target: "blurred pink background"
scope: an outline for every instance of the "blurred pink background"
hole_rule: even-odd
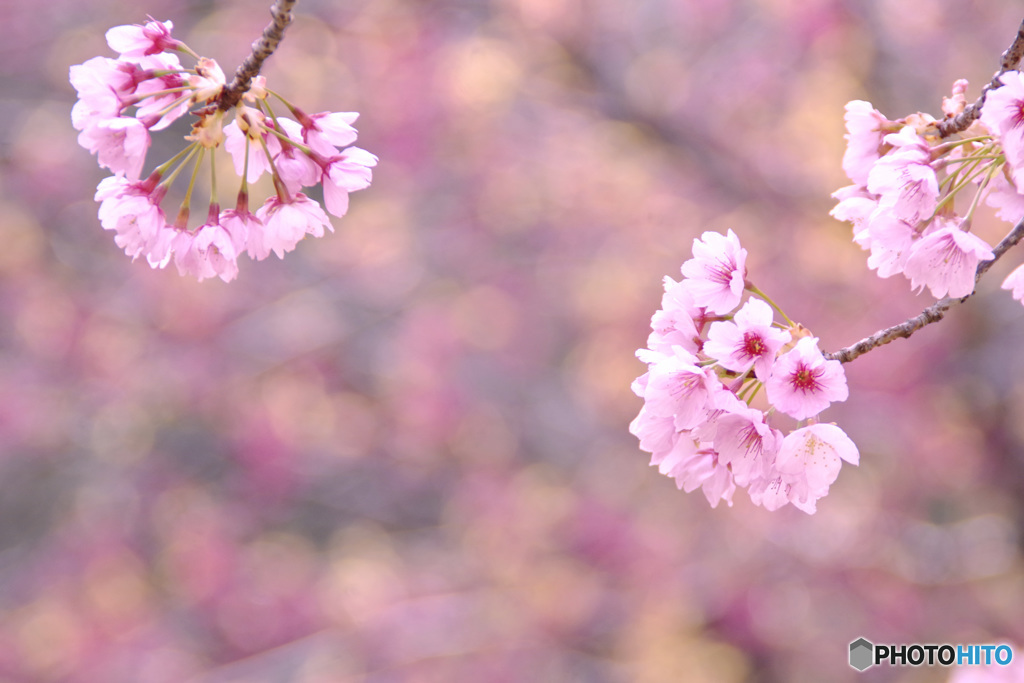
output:
[[[641,403],[629,390],[665,274],[675,276],[702,231],[734,229],[749,252],[748,276],[833,350],[919,312],[932,298],[911,294],[906,279],[876,279],[846,225],[829,218],[830,193],[842,185],[843,105],[866,98],[892,119],[920,110],[936,114],[954,79],[969,78],[974,99],[1024,17],[1018,2],[795,0],[299,0],[294,24],[264,71],[271,85],[307,110],[359,111],[360,145],[381,157],[372,188],[356,194],[332,236],[303,242],[284,261],[243,262],[237,282],[196,281],[129,261],[97,223],[93,191],[104,173],[76,142],[67,67],[110,52],[102,36],[113,25],[170,19],[179,38],[232,73],[268,20],[269,0],[51,3],[3,2],[0,113],[0,447],[0,682],[259,683],[550,681],[620,682],[944,681],[951,671],[877,668],[860,675],[847,665],[848,643],[861,636],[878,643],[1011,643],[1024,648],[1024,573],[1019,548],[1024,506],[1024,310],[997,286],[1022,255],[1012,251],[948,319],[849,364],[850,399],[827,412],[861,447],[861,467],[845,467],[814,517],[790,508],[768,514],[738,492],[735,506],[714,509],[657,473],[626,429]],[[157,135],[146,169],[176,151],[182,130]],[[977,230],[994,243],[1008,227],[988,218]],[[226,206],[238,186],[222,186]]]

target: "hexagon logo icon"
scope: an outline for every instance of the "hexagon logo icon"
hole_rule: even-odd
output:
[[[873,644],[862,637],[850,643],[849,658],[849,662],[850,666],[862,672],[873,665]]]

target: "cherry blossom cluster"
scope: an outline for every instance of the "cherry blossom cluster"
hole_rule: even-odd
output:
[[[752,502],[773,511],[789,503],[807,513],[815,513],[817,500],[825,495],[837,477],[843,460],[856,465],[860,454],[851,439],[836,425],[817,422],[816,416],[832,403],[849,397],[845,374],[839,361],[825,359],[814,336],[780,312],[786,325],[774,322],[775,304],[746,280],[746,252],[731,229],[726,236],[710,231],[694,242],[693,257],[682,265],[682,281],[665,278],[662,307],[653,315],[648,345],[636,354],[649,368],[631,386],[645,403],[629,427],[660,472],[674,478],[678,487],[688,492],[701,488],[713,508],[723,499],[731,506],[736,486],[746,488]],[[805,423],[785,435],[768,420],[777,411]],[[765,389],[768,411],[751,406],[761,387]]]
[[[319,237],[334,227],[320,204],[302,192],[303,188],[321,186],[327,212],[341,218],[348,210],[348,193],[369,187],[377,157],[351,144],[357,139],[356,113],[330,112],[307,114],[267,87],[264,77],[257,76],[239,104],[222,107],[226,78],[216,61],[199,55],[171,35],[172,23],[150,20],[146,24],[113,27],[105,36],[118,58],[96,57],[70,68],[70,80],[79,95],[71,113],[79,144],[97,156],[98,164],[115,174],[100,182],[96,195],[102,228],[115,232],[115,243],[134,259],[144,257],[153,268],[163,268],[173,259],[180,273],[203,279],[216,276],[228,282],[238,275],[237,259],[244,254],[261,261],[272,252],[283,258],[307,233]],[[166,128],[190,111],[196,118],[183,150],[142,178],[151,133]],[[215,153],[223,144],[241,180],[235,207],[221,211],[216,192]],[[200,226],[189,227],[190,202],[204,156],[209,159],[211,199],[206,219]],[[175,178],[191,164],[191,179],[175,220],[167,220],[161,204]],[[269,172],[275,192],[254,213],[249,210],[249,185]],[[292,116],[276,115],[271,106],[272,95]],[[191,57],[197,63],[186,69],[179,56]]]
[[[918,292],[926,286],[936,298],[963,298],[973,293],[978,263],[995,258],[990,244],[970,231],[975,210],[983,202],[996,210],[997,217],[1016,225],[1024,216],[1024,75],[1017,71],[1007,71],[1000,76],[1001,85],[988,92],[979,118],[959,134],[943,138],[936,119],[922,112],[891,121],[865,101],[851,101],[846,107],[847,146],[842,167],[853,183],[832,194],[839,201],[830,214],[853,225],[855,242],[869,252],[868,266],[884,279],[901,272]],[[965,111],[967,82],[961,79],[953,85],[952,96],[943,100],[943,113],[951,119]],[[1003,282],[1003,288],[1013,290],[1014,299],[1024,300],[1024,266],[1018,268]],[[958,195],[963,195],[960,208],[955,205]]]

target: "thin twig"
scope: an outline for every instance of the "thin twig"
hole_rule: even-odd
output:
[[[964,303],[973,293],[961,298],[945,298],[926,308],[918,315],[899,324],[880,331],[848,347],[826,354],[827,358],[846,363],[873,349],[899,338],[908,338],[916,331],[929,324],[941,320],[949,308],[957,303]],[[994,258],[979,263],[975,277],[975,284],[979,281],[983,274],[1008,250],[1024,238],[1024,219],[1021,219],[993,250]]]
[[[271,8],[272,22],[266,26],[261,37],[253,43],[251,53],[238,68],[232,81],[224,90],[220,97],[219,108],[225,111],[237,105],[249,88],[252,80],[259,74],[263,63],[277,48],[283,36],[284,31],[292,20],[291,11],[297,0],[276,0]]]
[[[979,117],[988,93],[991,89],[1000,87],[1002,83],[1000,79],[1003,73],[1017,69],[1024,55],[1024,22],[1023,20],[1011,45],[1002,53],[1000,67],[989,83],[984,87],[978,100],[965,108],[964,111],[954,117],[946,119],[938,123],[937,127],[941,137],[945,137],[965,130]]]

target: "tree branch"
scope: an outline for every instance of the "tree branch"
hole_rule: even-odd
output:
[[[908,338],[916,331],[927,325],[941,320],[949,308],[957,303],[963,303],[972,296],[973,293],[958,299],[945,298],[923,310],[920,314],[897,325],[881,330],[851,346],[826,354],[826,358],[848,363],[866,352],[900,338]],[[1024,219],[1023,217],[993,250],[994,258],[979,263],[975,277],[975,284],[979,281],[983,274],[1008,250],[1024,238]]]
[[[218,107],[224,111],[236,106],[250,87],[252,79],[258,75],[264,62],[277,48],[283,37],[284,30],[292,21],[291,11],[297,0],[276,0],[271,8],[272,22],[266,26],[261,37],[253,43],[251,53],[238,68],[232,81],[221,94]]]
[[[1011,45],[1002,53],[1000,67],[989,83],[983,88],[978,100],[965,108],[963,112],[954,117],[945,119],[937,124],[938,130],[942,138],[965,130],[979,117],[989,90],[1000,87],[1002,83],[1000,78],[1003,73],[1017,69],[1024,55],[1024,22],[1023,20]]]

